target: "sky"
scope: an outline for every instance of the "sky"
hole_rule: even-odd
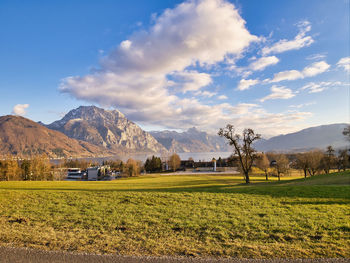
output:
[[[350,43],[349,0],[295,0],[291,1],[259,0],[195,0],[181,1],[169,0],[91,1],[87,0],[63,1],[32,1],[0,0],[0,115],[15,114],[46,123],[60,119],[69,111],[82,105],[94,105],[108,109],[117,109],[146,130],[184,130],[193,127],[213,133],[228,123],[233,124],[237,129],[252,128],[266,137],[297,131],[303,128],[325,124],[350,122]]]

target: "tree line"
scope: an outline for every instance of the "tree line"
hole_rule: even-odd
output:
[[[79,168],[83,171],[90,167],[99,166],[99,163],[90,160],[78,159],[66,159],[56,164],[51,163],[49,158],[44,154],[42,155],[32,156],[31,158],[23,159],[15,158],[11,156],[7,156],[0,161],[0,181],[31,180],[31,181],[48,180],[62,180],[66,178],[67,174],[67,168]],[[146,160],[145,165],[140,161],[131,158],[124,162],[121,160],[106,160],[102,162],[102,166],[109,167],[109,171],[117,172],[119,175],[128,177],[132,176],[136,176],[143,172],[160,172],[163,170],[161,158],[154,156]],[[173,154],[168,161],[169,168],[175,171],[180,167],[180,158],[177,154]]]
[[[329,173],[331,169],[344,170],[344,172],[349,165],[349,155],[347,149],[339,150],[337,156],[332,146],[328,146],[326,151],[315,150],[297,154],[294,159],[287,158],[288,155],[275,153],[258,153],[253,146],[254,142],[261,139],[261,135],[255,133],[253,129],[244,129],[242,135],[236,133],[233,125],[227,124],[225,128],[219,128],[218,135],[227,139],[229,144],[233,147],[234,155],[238,157],[239,162],[238,163],[242,173],[244,176],[246,183],[250,183],[250,174],[254,164],[264,172],[268,181],[269,171],[271,175],[277,174],[279,181],[281,176],[288,174],[290,168],[302,169],[305,177],[309,176],[313,176],[322,171]],[[350,142],[350,126],[349,126],[343,130],[343,134]]]
[[[4,180],[8,181],[13,180],[54,180],[54,173],[53,168],[48,157],[44,155],[33,156],[31,159],[15,159],[8,155],[4,160],[0,160],[0,180]]]

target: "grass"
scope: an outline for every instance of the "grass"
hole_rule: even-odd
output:
[[[0,245],[46,249],[100,253],[115,253],[125,255],[159,255],[214,257],[267,258],[291,258],[350,257],[350,172],[343,172],[309,178],[284,178],[280,183],[275,179],[266,183],[263,176],[252,176],[252,185],[245,185],[241,176],[189,175],[166,176],[162,175],[143,176],[108,182],[0,182]]]

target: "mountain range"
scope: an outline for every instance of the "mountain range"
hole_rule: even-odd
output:
[[[231,147],[227,144],[225,140],[217,135],[211,135],[205,132],[197,130],[195,127],[193,127],[184,132],[180,133],[175,131],[151,131],[150,134],[160,142],[168,151],[173,152],[221,152],[230,151]]]
[[[344,148],[348,144],[342,132],[349,124],[342,123],[338,124],[323,125],[314,127],[307,128],[300,131],[284,135],[275,136],[267,140],[263,139],[255,143],[255,147],[257,150],[266,152],[269,151],[292,151],[296,152],[308,150],[313,149],[326,149],[326,147],[330,145],[335,149],[340,148]]]
[[[211,135],[195,128],[191,128],[184,132],[168,131],[158,131],[146,132],[133,122],[129,120],[118,110],[107,110],[93,106],[81,106],[68,112],[62,119],[46,125],[41,122],[37,123],[23,117],[9,115],[0,117],[0,155],[7,154],[25,156],[40,153],[45,153],[51,157],[74,156],[86,157],[95,156],[125,155],[135,153],[150,153],[159,154],[169,152],[221,152],[232,151],[232,147],[228,145],[225,140],[217,135]],[[340,124],[324,125],[305,129],[298,132],[276,136],[266,140],[262,139],[254,145],[257,150],[262,151],[301,151],[318,148],[325,149],[329,144],[336,148],[342,148],[348,145],[342,132],[348,124]]]
[[[156,139],[147,132],[143,130],[137,125],[128,119],[118,110],[107,110],[93,106],[81,106],[78,108],[70,111],[60,120],[54,122],[46,126],[48,128],[59,131],[71,138],[85,141],[95,145],[102,146],[112,151],[133,152],[131,151],[146,152],[165,152],[167,151],[163,145],[159,143]]]

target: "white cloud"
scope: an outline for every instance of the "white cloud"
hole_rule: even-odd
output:
[[[245,80],[247,79],[241,79],[239,83],[237,89],[240,90],[245,90],[249,89],[250,86],[253,86],[259,83],[260,81],[257,79],[251,79]]]
[[[210,98],[218,94],[216,92],[204,91],[198,91],[194,94],[197,96],[209,97]]]
[[[132,44],[133,43],[129,40],[124,40],[126,41],[122,41],[120,44],[120,48],[123,50],[127,50],[130,49],[130,48]]]
[[[260,71],[264,69],[268,66],[277,64],[279,61],[279,59],[275,56],[270,56],[266,57],[262,57],[259,59],[253,62],[249,65],[249,68],[255,71]]]
[[[311,82],[305,85],[300,89],[303,90],[307,90],[309,94],[310,93],[316,93],[321,92],[329,88],[330,87],[340,86],[344,86],[344,83],[342,83],[338,81],[334,82],[321,82],[317,83]]]
[[[301,88],[303,90],[308,90],[308,93],[315,93],[322,92],[327,87],[320,85],[322,84],[310,83],[306,85]]]
[[[350,73],[350,57],[346,57],[342,58],[338,61],[337,66],[342,68],[349,73]]]
[[[14,106],[12,112],[12,114],[23,116],[26,115],[26,110],[29,106],[29,104],[18,104]]]
[[[247,78],[248,77],[252,74],[254,73],[251,71],[245,71],[241,73],[241,75],[243,78]]]
[[[315,54],[307,56],[306,59],[311,60],[316,60],[325,59],[326,57],[326,55],[324,54],[319,53],[321,54]]]
[[[189,0],[171,9],[167,9],[159,16],[154,18],[154,25],[146,31],[137,31],[119,44],[117,48],[101,60],[101,68],[86,76],[74,76],[66,78],[60,83],[60,91],[68,93],[77,98],[109,107],[116,107],[126,114],[131,120],[150,125],[161,125],[168,127],[176,123],[176,128],[182,127],[205,126],[210,116],[219,120],[227,120],[230,116],[230,106],[226,104],[221,104],[213,106],[205,105],[195,99],[183,99],[183,93],[192,92],[208,97],[216,95],[214,93],[200,90],[213,82],[210,75],[201,71],[201,69],[214,66],[229,59],[234,61],[234,57],[239,57],[252,42],[260,40],[245,28],[245,22],[241,17],[233,4],[224,0]]]
[[[304,68],[303,71],[293,70],[284,71],[274,74],[273,80],[269,80],[270,83],[278,82],[286,80],[291,80],[302,79],[306,77],[310,77],[315,76],[324,72],[328,70],[329,68],[331,66],[324,61],[319,61],[321,62],[316,62]]]
[[[229,98],[225,95],[221,95],[219,96],[218,97],[219,100],[225,100]]]
[[[189,91],[196,91],[212,83],[212,80],[210,75],[206,73],[200,73],[196,71],[184,71],[180,72],[177,72],[172,74],[174,81],[175,86],[179,86],[182,88],[180,88],[183,93],[185,93]]]
[[[274,78],[270,81],[273,82],[278,82],[286,80],[294,80],[298,79],[303,78],[303,74],[299,71],[295,70],[287,70],[289,71],[284,71],[274,74]]]
[[[265,47],[261,50],[263,55],[267,55],[273,53],[280,53],[291,50],[297,50],[303,47],[306,47],[311,45],[314,41],[312,37],[305,34],[311,30],[311,26],[310,22],[306,21],[305,21],[298,23],[299,31],[299,32],[296,37],[292,40],[283,39],[274,44],[270,47]]]
[[[274,85],[271,87],[271,94],[259,100],[262,102],[263,102],[267,100],[278,99],[289,99],[295,96],[295,95],[291,89],[286,88],[283,86],[279,87]]]
[[[302,72],[304,77],[311,77],[319,74],[324,72],[329,69],[330,65],[328,64],[324,61],[319,61],[321,62],[316,62],[307,67],[304,68],[303,72]]]

